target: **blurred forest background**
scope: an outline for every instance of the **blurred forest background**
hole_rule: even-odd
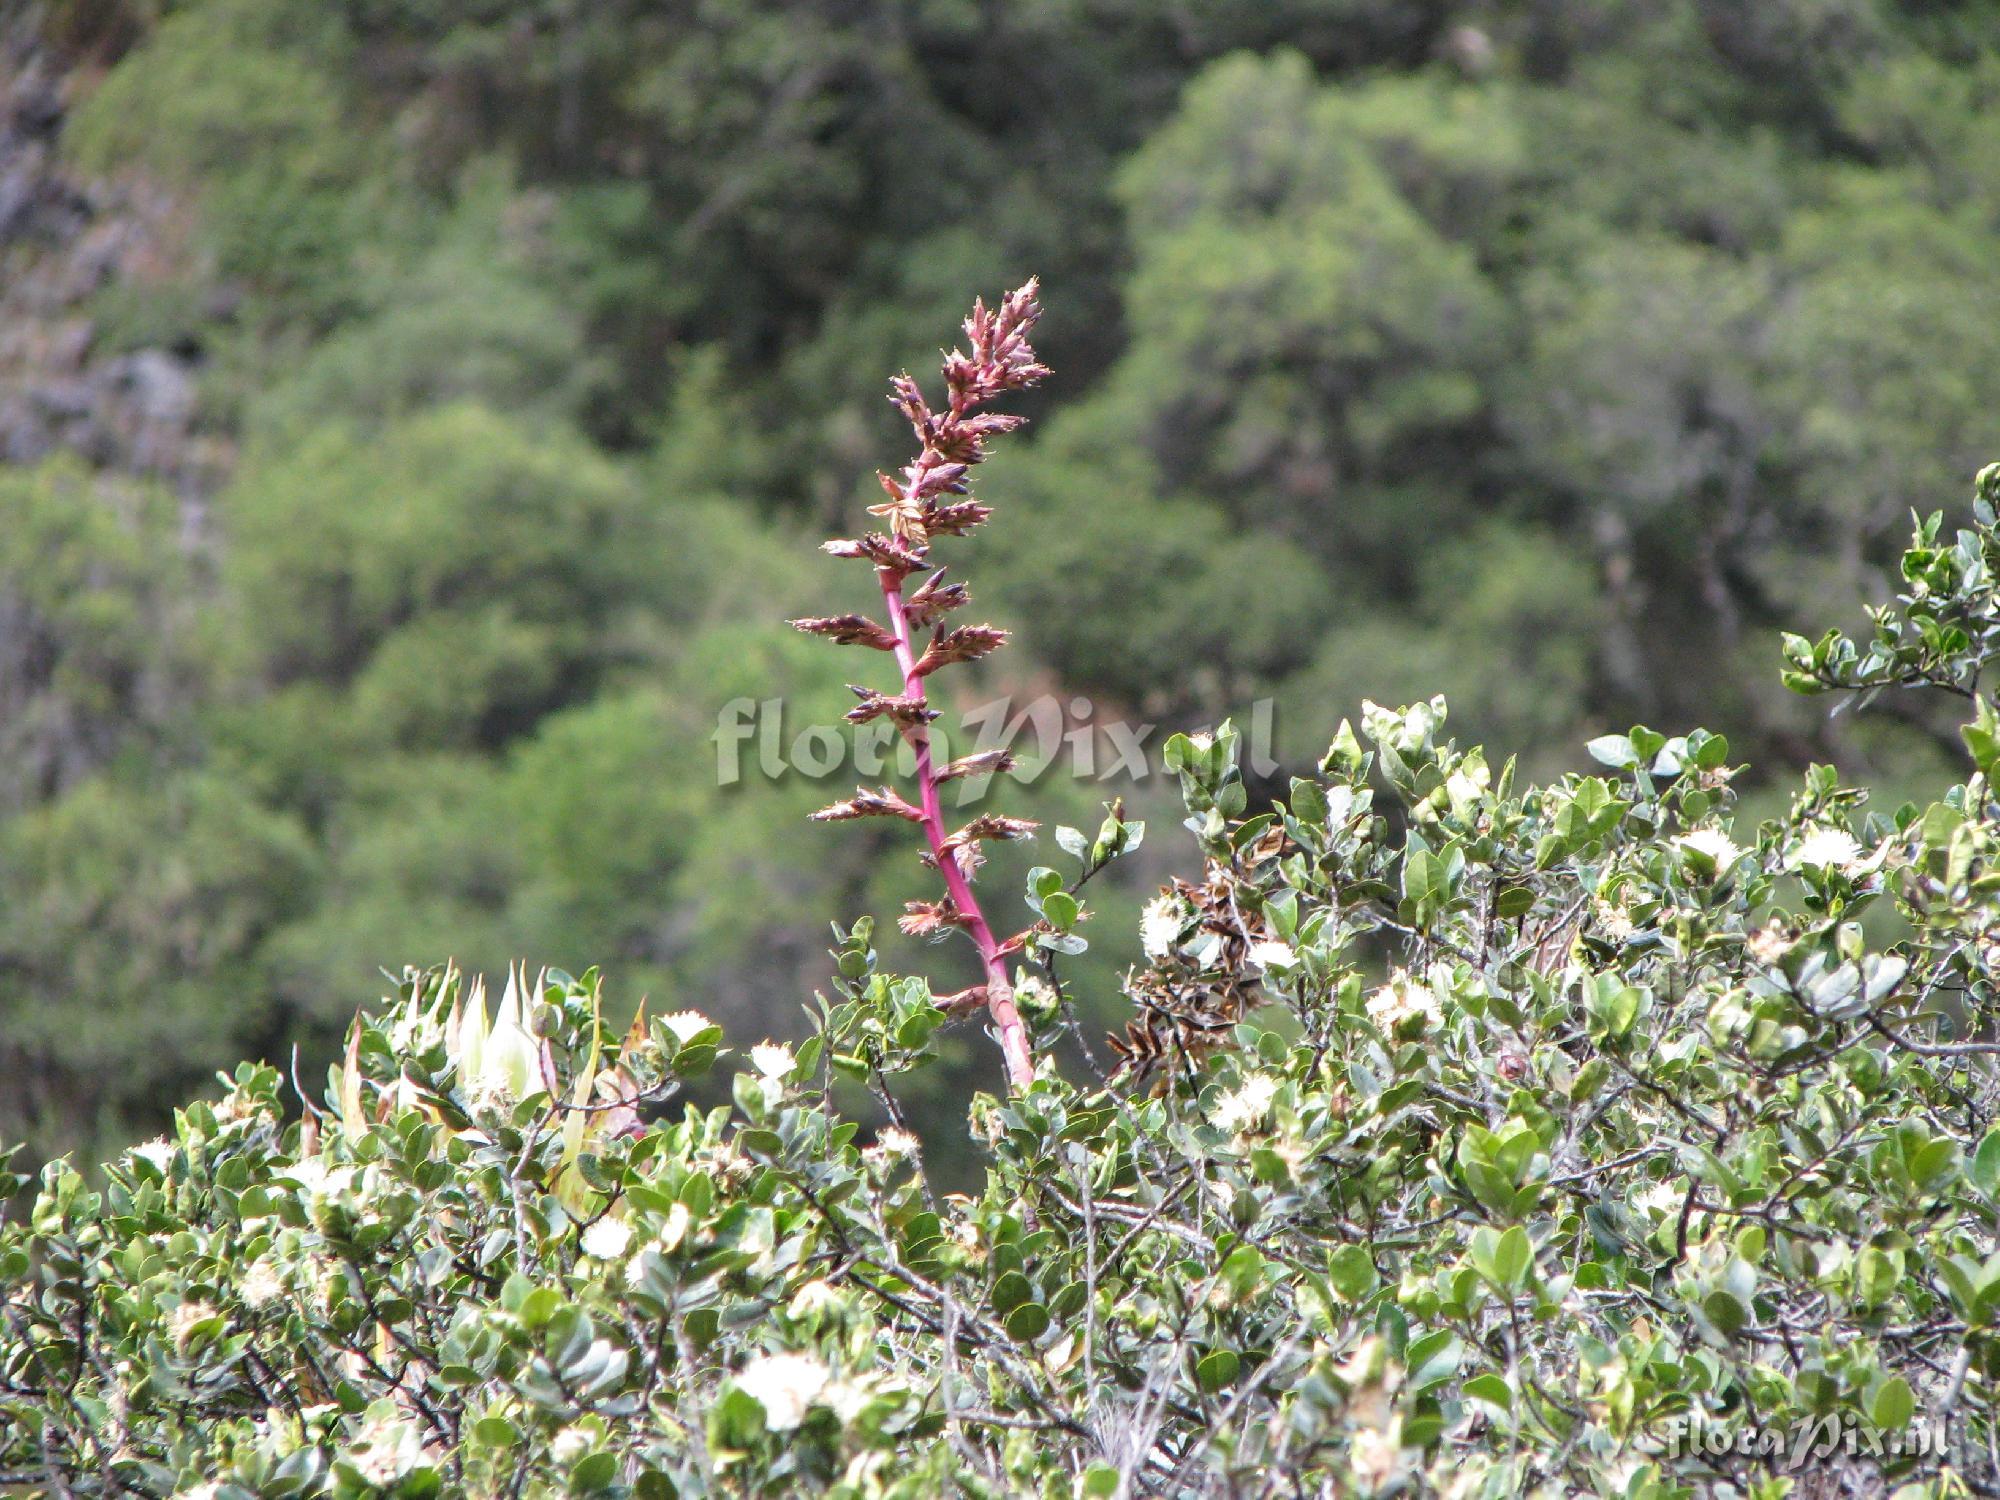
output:
[[[708,1010],[740,1045],[790,1031],[825,969],[826,926],[924,890],[908,839],[807,826],[802,814],[852,784],[716,784],[716,711],[731,697],[785,698],[788,731],[839,715],[855,662],[780,623],[863,602],[814,543],[854,529],[875,470],[905,456],[884,378],[929,372],[971,295],[1043,277],[1050,382],[984,485],[1000,514],[963,557],[981,618],[1018,628],[1017,647],[963,677],[966,693],[1088,695],[1097,715],[1188,728],[1273,697],[1287,770],[1306,767],[1358,701],[1450,694],[1454,726],[1551,773],[1607,728],[1714,726],[1765,775],[1829,756],[1888,793],[1956,752],[1924,721],[1830,719],[1778,688],[1775,630],[1854,623],[1913,507],[1958,506],[1974,468],[2000,449],[2000,8],[1984,0],[129,0],[13,1],[0,27],[0,1136],[84,1149],[143,1130],[214,1067],[303,1044],[311,1080],[349,1016],[401,962],[604,964],[614,997]],[[1003,808],[1091,826],[1114,791],[1156,819],[1140,880],[1189,859],[1150,791],[1051,777]],[[1084,987],[1109,1017],[1136,892],[1107,890]],[[1017,912],[1011,866],[988,875],[997,921]],[[963,954],[891,955],[954,982]]]

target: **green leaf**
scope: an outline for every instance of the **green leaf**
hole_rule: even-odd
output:
[[[1862,1307],[1873,1308],[1884,1302],[1894,1290],[1901,1273],[1895,1257],[1882,1250],[1871,1246],[1863,1248],[1856,1260],[1855,1289],[1856,1300]]]
[[[1112,1500],[1117,1495],[1121,1477],[1117,1469],[1103,1460],[1092,1462],[1079,1479],[1077,1493],[1080,1500]]]
[[[1267,1263],[1261,1253],[1251,1246],[1243,1245],[1231,1252],[1221,1267],[1220,1279],[1233,1298],[1240,1300],[1246,1297],[1260,1285]]]
[[[1208,1393],[1220,1391],[1234,1384],[1240,1368],[1240,1358],[1234,1351],[1227,1349],[1215,1349],[1203,1356],[1196,1365],[1196,1380],[1200,1389]]]
[[[1414,849],[1406,856],[1404,868],[1404,897],[1413,921],[1418,924],[1426,923],[1444,908],[1451,896],[1451,881],[1445,862],[1427,850]]]
[[[1641,759],[1628,735],[1604,735],[1588,741],[1585,748],[1588,754],[1601,763],[1620,769],[1632,769],[1641,765]]]
[[[1717,1289],[1702,1299],[1702,1309],[1713,1326],[1727,1336],[1733,1337],[1747,1327],[1750,1320],[1748,1311],[1742,1301],[1728,1291]]]
[[[990,1294],[990,1300],[995,1310],[1004,1315],[1033,1299],[1035,1289],[1025,1276],[1018,1271],[1009,1270],[996,1279]]]
[[[1013,1309],[1004,1320],[1004,1327],[1011,1338],[1024,1343],[1028,1343],[1040,1338],[1050,1325],[1051,1319],[1046,1307],[1034,1302],[1025,1302]]]
[[[1975,765],[1981,773],[1992,779],[1996,764],[2000,764],[2000,720],[1984,693],[1978,695],[1975,721],[1961,727],[1960,734]]]
[[[1878,1387],[1870,1401],[1869,1416],[1874,1427],[1880,1431],[1899,1431],[1909,1424],[1915,1409],[1914,1394],[1902,1376],[1892,1376]]]
[[[1350,1301],[1360,1301],[1374,1291],[1379,1284],[1379,1275],[1371,1255],[1362,1246],[1350,1244],[1337,1248],[1329,1258],[1329,1279],[1342,1297]]]
[[[1977,1188],[1991,1198],[2000,1192],[2000,1126],[1996,1126],[1983,1137],[1969,1164],[1968,1174]]]
[[[1526,1230],[1518,1225],[1508,1229],[1500,1238],[1494,1257],[1495,1270],[1499,1283],[1503,1288],[1511,1290],[1522,1286],[1533,1263],[1533,1248]]]
[[[1291,781],[1289,808],[1294,817],[1310,825],[1325,827],[1330,811],[1326,794],[1317,783],[1300,778],[1295,778]]]
[[[610,1451],[600,1450],[587,1455],[575,1464],[570,1473],[569,1487],[572,1494],[587,1495],[608,1487],[616,1477],[618,1470],[618,1456]]]
[[[1464,1347],[1456,1335],[1448,1330],[1440,1330],[1414,1341],[1408,1348],[1405,1359],[1411,1391],[1419,1394],[1451,1378],[1456,1372],[1463,1358]]]

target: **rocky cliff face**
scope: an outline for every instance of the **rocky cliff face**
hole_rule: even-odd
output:
[[[169,483],[182,500],[191,544],[200,525],[203,501],[229,463],[228,444],[200,429],[197,350],[109,346],[91,309],[106,289],[141,286],[169,275],[181,255],[188,206],[139,179],[110,183],[81,181],[62,161],[57,145],[71,101],[91,80],[93,70],[38,40],[27,20],[0,28],[0,463],[32,464],[61,451],[74,454],[105,474],[143,476]]]
[[[136,736],[156,737],[194,691],[182,648],[208,572],[207,502],[228,469],[232,446],[204,428],[198,391],[199,351],[114,343],[99,312],[106,293],[138,292],[181,271],[189,208],[142,180],[103,184],[79,180],[58,149],[66,114],[96,71],[33,37],[30,18],[0,21],[0,817],[55,799],[108,763]],[[39,467],[64,456],[77,461],[54,472]]]

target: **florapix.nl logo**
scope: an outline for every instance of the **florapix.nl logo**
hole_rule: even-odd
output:
[[[1685,1415],[1672,1417],[1664,1425],[1661,1444],[1666,1458],[1734,1456],[1745,1459],[1760,1459],[1791,1471],[1824,1464],[1839,1458],[1879,1460],[1944,1456],[1948,1451],[1949,1435],[1944,1418],[1920,1418],[1914,1413],[1898,1425],[1875,1426],[1850,1413],[1826,1414],[1788,1428],[1728,1423]]]
[[[1092,783],[1139,783],[1160,772],[1160,748],[1170,731],[1155,723],[1135,721],[1084,696],[1044,694],[1031,698],[997,697],[927,726],[928,743],[936,764],[979,757],[1017,782],[1030,785],[1052,774]],[[858,725],[798,720],[782,697],[759,699],[745,696],[721,705],[713,735],[718,786],[729,787],[753,778],[775,781],[794,776],[813,781],[911,774],[915,750],[886,719]],[[1275,754],[1276,712],[1272,699],[1256,699],[1237,720],[1244,768],[1253,775],[1269,776],[1279,768]],[[985,796],[992,774],[959,779],[953,795],[961,806]]]

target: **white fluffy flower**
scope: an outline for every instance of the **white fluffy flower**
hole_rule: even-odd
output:
[[[170,1164],[176,1148],[172,1143],[161,1137],[131,1148],[131,1155],[142,1158],[155,1167],[164,1175]]]
[[[637,1291],[644,1288],[647,1277],[646,1253],[650,1250],[656,1254],[661,1254],[661,1248],[656,1242],[641,1247],[626,1263],[624,1270],[624,1279],[627,1286]]]
[[[215,1316],[216,1310],[212,1305],[201,1301],[185,1301],[174,1307],[168,1317],[168,1333],[177,1351],[184,1351],[197,1326]]]
[[[767,1078],[781,1080],[788,1076],[795,1066],[795,1060],[790,1047],[767,1041],[751,1047],[750,1058],[758,1073]]]
[[[1220,1128],[1234,1132],[1249,1129],[1261,1123],[1278,1091],[1278,1081],[1268,1075],[1252,1074],[1235,1090],[1225,1094],[1219,1099],[1210,1114],[1211,1121]]]
[[[1634,1201],[1641,1209],[1651,1212],[1676,1212],[1683,1206],[1685,1192],[1670,1181],[1650,1184],[1634,1196]]]
[[[315,1156],[306,1158],[279,1169],[278,1174],[299,1184],[301,1200],[309,1205],[322,1199],[335,1197],[349,1189],[353,1182],[354,1169],[346,1166],[329,1167],[324,1158]]]
[[[1178,899],[1169,892],[1157,896],[1143,908],[1140,927],[1143,950],[1149,958],[1158,959],[1168,956],[1174,947],[1182,925],[1182,915]]]
[[[1749,936],[1746,946],[1751,956],[1758,962],[1767,966],[1777,965],[1793,940],[1787,929],[1772,921]]]
[[[1677,842],[1683,850],[1701,854],[1712,860],[1719,872],[1728,869],[1740,857],[1742,850],[1721,830],[1704,828],[1682,836]]]
[[[1351,1440],[1349,1454],[1350,1467],[1356,1481],[1369,1493],[1381,1489],[1402,1471],[1402,1445],[1398,1434],[1375,1429],[1364,1429],[1356,1432]]]
[[[323,1159],[316,1157],[308,1157],[279,1169],[280,1175],[296,1182],[307,1195],[317,1192],[325,1181],[328,1170]]]
[[[882,1129],[877,1135],[876,1146],[885,1157],[895,1160],[914,1157],[919,1153],[921,1143],[918,1138],[908,1131],[893,1126]]]
[[[403,1467],[399,1450],[389,1447],[373,1447],[353,1455],[353,1467],[371,1485],[385,1487],[402,1476]]]
[[[311,1205],[339,1197],[353,1186],[355,1169],[349,1166],[327,1167],[322,1159],[312,1158],[285,1169],[283,1175],[300,1182],[302,1200]]]
[[[821,1403],[833,1411],[844,1424],[853,1421],[872,1399],[872,1392],[863,1384],[846,1381],[829,1382],[821,1394]]]
[[[243,1302],[252,1309],[260,1309],[275,1301],[285,1293],[286,1284],[278,1269],[268,1256],[261,1256],[248,1267],[239,1285],[239,1294]]]
[[[764,1410],[767,1429],[776,1432],[798,1428],[810,1406],[829,1381],[829,1371],[823,1362],[809,1355],[788,1353],[760,1356],[750,1361],[735,1377],[735,1385],[758,1401]]]
[[[590,1224],[582,1233],[580,1242],[583,1253],[602,1261],[613,1261],[621,1258],[629,1247],[632,1237],[632,1230],[623,1220],[605,1216]]]
[[[1808,832],[1794,849],[1790,861],[1791,868],[1815,867],[1845,870],[1858,861],[1861,852],[1859,844],[1849,833],[1833,828],[1816,827]]]
[[[570,1425],[558,1433],[551,1443],[550,1456],[558,1465],[568,1467],[589,1452],[593,1444],[592,1435],[584,1429]]]
[[[687,1010],[663,1016],[661,1021],[683,1045],[713,1024],[708,1017],[697,1011]]]
[[[372,1416],[360,1425],[347,1458],[358,1473],[370,1484],[386,1488],[427,1458],[418,1435],[410,1424],[396,1417]]]
[[[1270,970],[1290,967],[1297,962],[1297,956],[1291,946],[1281,941],[1267,940],[1253,944],[1249,954],[1251,961],[1263,969]]]
[[[1365,1010],[1372,1021],[1384,1032],[1393,1033],[1407,1020],[1420,1017],[1427,1026],[1443,1022],[1442,1011],[1429,986],[1412,981],[1407,974],[1399,970],[1392,975],[1389,983],[1372,992],[1365,1002]]]

